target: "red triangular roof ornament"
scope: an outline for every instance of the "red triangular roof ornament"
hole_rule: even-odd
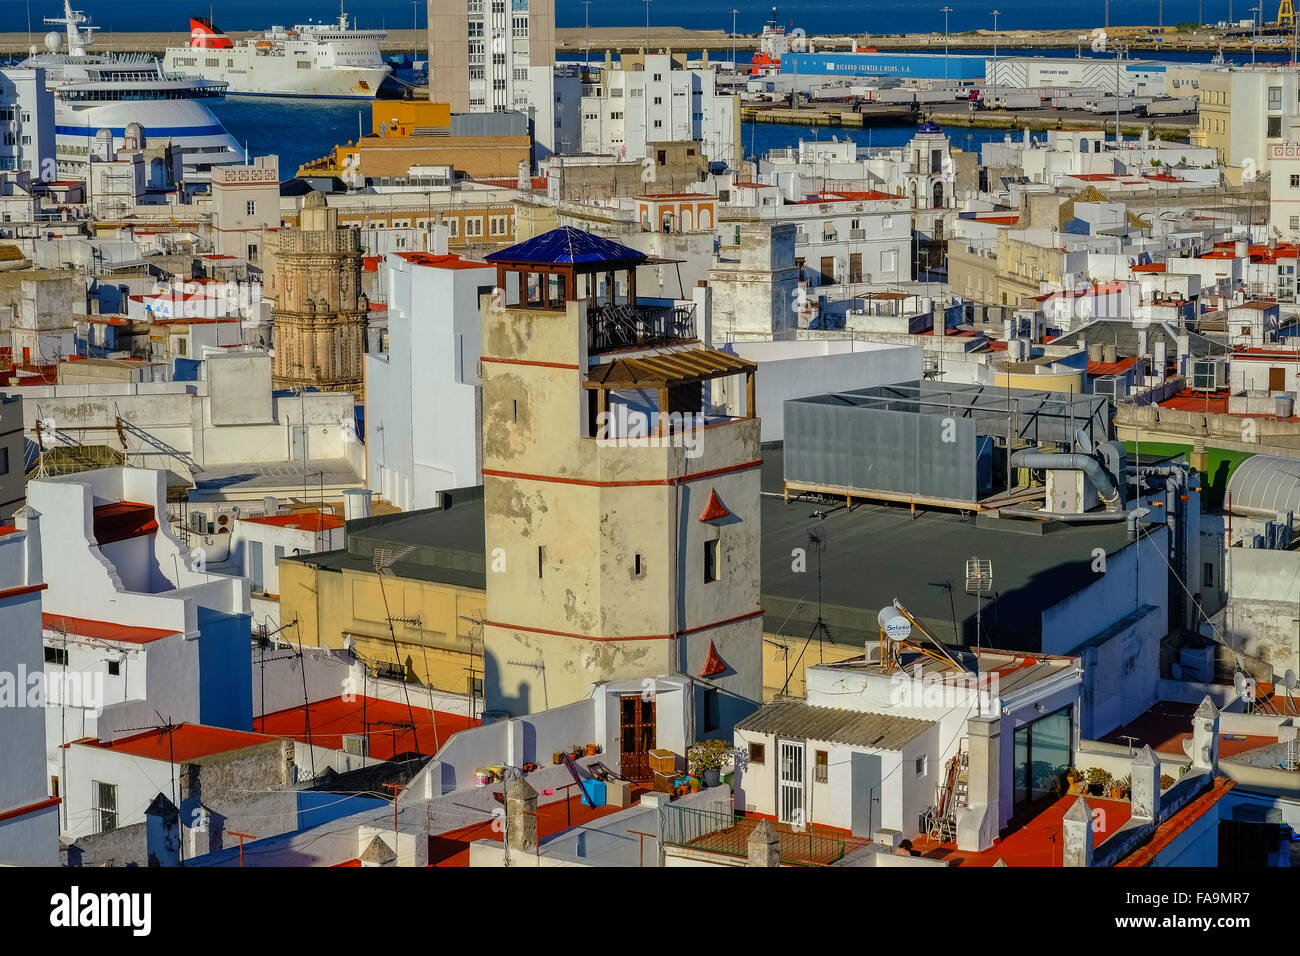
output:
[[[716,492],[716,490],[711,488],[710,497],[705,509],[700,515],[698,520],[701,522],[708,522],[732,516],[732,513],[723,505]]]
[[[708,657],[700,673],[700,677],[710,677],[724,672],[729,668],[719,655],[713,642],[711,640]]]

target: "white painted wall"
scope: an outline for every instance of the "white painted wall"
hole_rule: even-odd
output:
[[[366,356],[368,485],[404,511],[437,506],[437,492],[481,484],[481,382],[476,369],[482,351],[479,294],[496,286],[495,268],[462,269],[416,264],[401,256],[389,254],[384,263],[390,291],[388,352]]]
[[[757,413],[761,419],[761,441],[783,441],[784,405],[786,400],[833,391],[851,390],[920,379],[922,350],[918,347],[889,345],[848,339],[817,339],[773,342],[737,341],[734,345],[737,354],[759,364],[756,388]],[[713,381],[713,400],[724,406],[728,415],[743,415],[746,399],[744,375]]]

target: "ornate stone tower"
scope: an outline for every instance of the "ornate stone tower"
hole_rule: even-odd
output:
[[[268,248],[272,278],[275,354],[272,380],[276,388],[315,387],[327,391],[352,390],[361,401],[368,304],[361,288],[360,231],[338,225],[338,211],[327,207],[323,194],[313,192],[307,197],[301,210],[299,228],[278,231]]]

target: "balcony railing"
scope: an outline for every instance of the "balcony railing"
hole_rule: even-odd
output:
[[[661,307],[617,304],[588,310],[588,353],[592,355],[618,350],[662,345],[696,339],[695,308],[693,304]]]
[[[661,843],[665,845],[741,858],[747,856],[749,839],[760,819],[736,814],[669,804],[663,808]],[[774,826],[779,842],[781,863],[787,865],[817,866],[835,863],[851,852],[869,844],[869,840],[814,825],[795,827],[777,822]]]

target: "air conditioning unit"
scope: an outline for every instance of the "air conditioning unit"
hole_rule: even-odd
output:
[[[344,734],[342,737],[342,749],[348,755],[361,757],[369,755],[368,741],[367,737],[363,735],[353,734]]]
[[[1228,378],[1228,371],[1227,360],[1221,357],[1204,359],[1195,359],[1192,363],[1191,389],[1195,390],[1208,391],[1216,391],[1226,387]]]
[[[189,531],[199,534],[207,534],[208,519],[206,513],[200,511],[189,513]]]
[[[1128,384],[1126,379],[1116,376],[1100,376],[1093,380],[1093,394],[1109,397],[1115,402],[1128,396]]]

